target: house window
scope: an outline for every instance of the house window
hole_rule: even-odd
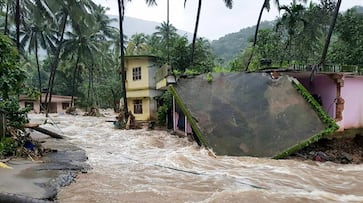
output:
[[[30,108],[30,110],[34,110],[34,103],[32,102],[25,102],[25,107]]]
[[[69,103],[62,103],[62,108],[63,110],[67,110],[68,106],[69,108]]]
[[[133,70],[133,78],[134,82],[136,80],[141,80],[141,67],[135,67],[137,68],[133,68],[132,72]]]
[[[134,107],[134,114],[141,114],[143,113],[142,106],[142,100],[135,100],[133,101]]]

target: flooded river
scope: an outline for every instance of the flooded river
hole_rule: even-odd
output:
[[[57,124],[46,126],[66,136],[69,141],[84,149],[87,153],[92,170],[85,174],[80,174],[75,182],[68,187],[62,188],[58,196],[58,200],[63,203],[100,202],[155,202],[159,203],[168,202],[271,202],[363,202],[363,165],[341,165],[329,162],[323,163],[308,161],[282,160],[276,160],[261,158],[220,156],[214,157],[209,155],[208,151],[199,147],[185,138],[180,138],[163,131],[131,130],[121,130],[113,129],[113,124],[105,121],[114,119],[113,115],[101,118],[63,115],[51,115],[51,121]],[[41,122],[45,120],[43,115],[30,115],[31,122]]]

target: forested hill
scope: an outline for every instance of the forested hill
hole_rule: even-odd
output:
[[[234,58],[242,50],[247,46],[249,41],[253,40],[253,37],[255,32],[256,26],[252,26],[250,27],[244,28],[239,31],[240,32],[232,33],[228,34],[222,37],[217,40],[213,40],[211,44],[211,45],[213,49],[213,53],[224,61],[226,62]],[[260,24],[260,29],[265,29],[274,27],[275,21],[265,21]]]
[[[221,58],[224,62],[228,62],[229,61],[239,54],[241,50],[248,46],[248,42],[253,40],[253,38],[256,26],[252,26],[250,27],[244,28],[239,31],[239,32],[228,34],[222,37],[217,40],[213,40],[211,44],[213,51],[214,54],[219,58]],[[272,28],[274,26],[275,22],[276,21],[265,21],[261,23],[260,29]],[[363,13],[363,6],[354,6],[353,9],[354,9],[359,13]]]
[[[129,38],[134,34],[139,33],[143,33],[149,35],[150,35],[156,32],[155,26],[160,26],[161,23],[150,21],[140,19],[126,16],[124,22],[124,29],[125,35]],[[193,34],[189,32],[181,30],[178,30],[177,33],[182,36],[187,35],[188,39],[192,39]],[[118,16],[111,15],[109,16],[111,19],[115,19],[115,21],[111,23],[113,27],[119,28]]]
[[[356,6],[352,8],[354,9],[359,13],[363,13],[363,6]]]

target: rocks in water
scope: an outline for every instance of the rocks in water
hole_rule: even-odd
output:
[[[342,152],[341,155],[341,163],[351,163],[353,160],[353,156],[351,154],[344,152]]]
[[[313,160],[321,162],[325,162],[330,160],[330,157],[326,154],[324,152],[318,151],[319,152],[315,152],[313,156]]]

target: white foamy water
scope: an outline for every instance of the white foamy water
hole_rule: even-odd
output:
[[[58,196],[58,200],[65,203],[96,202],[186,202],[309,202],[363,202],[363,165],[341,165],[328,162],[322,163],[309,161],[277,160],[263,158],[220,156],[214,157],[209,155],[208,151],[190,142],[185,138],[180,138],[163,131],[131,130],[122,130],[114,129],[112,123],[105,121],[115,118],[113,116],[101,118],[64,115],[60,116],[52,115],[51,119],[56,125],[44,125],[64,135],[68,140],[85,150],[89,158],[88,162],[93,169],[86,174],[80,174],[75,182],[68,187],[62,188]],[[42,115],[30,115],[31,122],[43,122],[46,118]]]

